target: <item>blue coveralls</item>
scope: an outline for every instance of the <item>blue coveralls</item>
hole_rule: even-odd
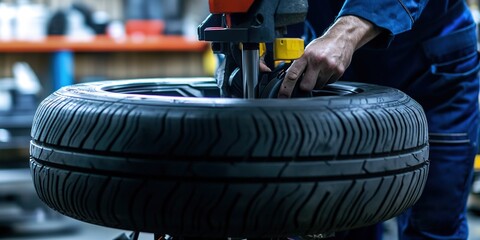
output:
[[[464,0],[320,0],[311,0],[307,18],[319,36],[338,16],[354,15],[364,18],[384,29],[384,33],[355,53],[351,65],[341,80],[366,82],[394,87],[400,89],[418,101],[423,107],[426,113],[429,125],[430,160],[431,164],[426,187],[422,196],[416,205],[397,218],[400,232],[400,239],[467,239],[468,231],[466,216],[466,201],[472,178],[473,160],[477,150],[478,112],[478,97],[479,83],[477,75],[479,68],[475,25]],[[354,233],[351,239],[374,239],[374,237]]]

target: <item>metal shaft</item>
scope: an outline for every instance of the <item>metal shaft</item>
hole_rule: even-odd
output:
[[[256,97],[256,88],[258,83],[259,67],[259,43],[244,43],[242,51],[242,70],[243,82],[244,98],[252,99]]]

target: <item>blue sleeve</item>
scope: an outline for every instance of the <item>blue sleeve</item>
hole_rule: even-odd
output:
[[[375,25],[386,30],[389,34],[382,34],[385,36],[379,37],[389,42],[393,36],[411,29],[414,23],[420,16],[423,10],[427,4],[429,0],[346,0],[338,16],[339,17],[347,15],[353,15],[367,20],[371,22]],[[384,37],[387,35],[391,37]]]

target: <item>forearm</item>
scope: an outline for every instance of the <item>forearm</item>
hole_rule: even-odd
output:
[[[352,49],[356,50],[364,45],[373,39],[381,33],[381,29],[377,27],[367,20],[351,15],[338,18],[336,22],[329,28],[321,38],[327,38],[333,40],[341,42],[339,43],[349,44]]]

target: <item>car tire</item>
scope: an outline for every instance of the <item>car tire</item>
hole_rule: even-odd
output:
[[[45,99],[40,105],[35,115],[32,131],[30,166],[36,190],[40,198],[53,209],[79,220],[110,227],[182,236],[199,236],[212,238],[233,237],[273,237],[324,233],[355,228],[372,224],[394,217],[411,206],[419,199],[426,181],[428,169],[428,134],[426,117],[420,105],[399,90],[370,84],[345,82],[331,85],[313,94],[313,98],[281,99],[237,99],[217,98],[218,90],[213,79],[153,79],[98,82],[75,85],[63,88]]]

